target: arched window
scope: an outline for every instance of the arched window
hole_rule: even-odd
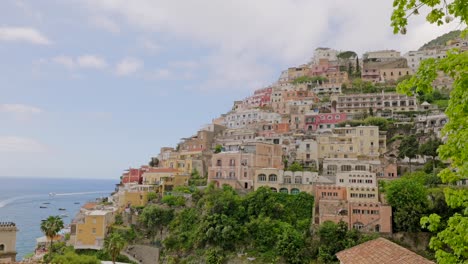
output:
[[[276,182],[277,180],[277,175],[273,174],[270,174],[269,177],[269,181],[273,181]]]
[[[286,184],[290,184],[291,182],[291,176],[284,176],[284,183]]]
[[[302,184],[302,177],[300,176],[296,176],[295,179],[295,184]]]
[[[258,181],[266,181],[266,175],[264,174],[259,174],[258,177]]]
[[[353,224],[353,228],[356,229],[358,229],[359,230],[363,228],[365,226],[360,222],[356,222]]]
[[[282,188],[278,191],[280,191],[280,193],[289,193],[288,189],[286,188]]]
[[[271,191],[276,193],[277,191],[278,193],[277,189],[272,187],[271,190]]]
[[[5,250],[5,245],[4,244],[0,244],[0,252],[6,251]]]
[[[300,190],[296,188],[294,188],[291,190],[291,194],[299,194],[300,192]]]

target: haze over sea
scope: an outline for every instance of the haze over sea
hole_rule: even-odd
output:
[[[114,189],[117,180],[90,179],[68,179],[46,178],[22,178],[0,177],[0,222],[9,221],[15,222],[19,230],[17,237],[17,260],[21,260],[25,255],[34,251],[36,238],[43,236],[40,228],[41,220],[46,218],[51,215],[58,215],[65,214],[69,216],[63,218],[65,225],[69,225],[83,203],[94,200],[99,197],[104,197],[109,195]],[[54,196],[48,196],[51,192],[57,194]],[[60,211],[59,208],[65,208],[67,211]],[[47,206],[47,208],[40,208],[40,206]]]

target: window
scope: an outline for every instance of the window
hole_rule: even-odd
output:
[[[339,182],[342,183],[344,182],[344,179],[339,179]]]
[[[216,166],[222,166],[222,161],[219,159],[218,159],[216,164],[218,165]]]
[[[290,184],[292,181],[291,180],[291,176],[285,176],[284,179],[284,183],[286,183]]]
[[[96,217],[93,217],[92,223],[95,224],[97,223]],[[141,196],[141,195],[140,194],[140,196]]]
[[[4,244],[0,244],[0,252],[5,251],[5,245]]]
[[[291,191],[291,194],[299,194],[300,192],[300,190],[295,188],[294,187]]]
[[[363,223],[357,222],[353,224],[353,228],[356,229],[360,230],[361,229],[365,226],[362,224]]]
[[[235,172],[230,172],[229,174],[229,178],[235,178]]]
[[[95,234],[96,234],[96,228],[92,228],[92,233]]]
[[[352,170],[352,166],[350,165],[342,165],[341,167],[341,171],[351,171]]]
[[[277,180],[277,175],[273,174],[270,174],[269,177],[269,181],[273,181],[276,182]]]
[[[360,171],[366,171],[366,166],[364,165],[356,165],[355,168],[355,170]]]
[[[230,162],[230,166],[235,166],[235,159],[231,159]],[[244,138],[245,138],[245,137],[244,136]]]
[[[217,173],[216,171],[216,178],[221,178],[222,176],[222,172],[218,171]]]
[[[298,176],[296,176],[295,179],[295,184],[302,184],[302,177]]]
[[[266,175],[265,174],[262,174],[258,175],[258,181],[266,181]]]

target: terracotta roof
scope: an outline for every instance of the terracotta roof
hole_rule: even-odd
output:
[[[95,206],[96,208],[97,203],[89,202],[85,204],[82,206],[82,208],[90,210],[90,209],[94,209]]]
[[[435,262],[429,260],[419,255],[384,238],[377,238],[377,239],[369,241],[351,248],[341,251],[336,254],[341,264],[372,264],[376,263],[381,264],[392,264],[396,263],[401,264],[411,264],[415,263],[422,264],[434,264]]]

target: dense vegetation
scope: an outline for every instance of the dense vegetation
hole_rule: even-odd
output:
[[[468,51],[453,50],[447,52],[446,58],[438,59],[428,59],[422,62],[416,74],[410,79],[403,82],[398,86],[398,90],[403,93],[410,94],[418,93],[429,94],[434,90],[432,85],[438,74],[442,73],[452,78],[453,83],[449,101],[445,112],[449,120],[442,132],[447,138],[443,145],[438,148],[438,152],[441,159],[451,161],[450,167],[442,170],[439,175],[444,183],[453,184],[462,179],[466,179],[468,174],[468,114],[468,104],[466,98],[468,98]],[[458,211],[445,220],[441,214],[435,213],[421,219],[421,225],[437,234],[431,238],[430,246],[435,252],[438,263],[466,263],[468,259],[468,201],[468,188],[446,188],[444,190],[445,200],[450,208]],[[450,23],[455,20],[463,30],[460,35],[463,39],[467,36],[468,6],[465,0],[444,1],[440,0],[395,0],[393,4],[394,8],[391,19],[394,32],[405,34],[410,16],[419,14],[419,10],[430,10],[426,16],[427,23],[440,25]]]
[[[244,196],[240,196],[235,190],[228,186],[217,188],[210,184],[204,191],[187,187],[184,191],[192,194],[192,206],[180,206],[175,209],[167,208],[167,205],[149,205],[143,209],[141,220],[145,232],[159,244],[158,239],[163,245],[163,258],[170,263],[223,263],[228,259],[246,255],[255,257],[259,260],[268,263],[306,263],[314,259],[326,264],[331,260],[336,260],[334,254],[343,249],[357,244],[370,238],[354,230],[347,231],[346,224],[327,223],[314,237],[311,226],[314,199],[312,195],[302,192],[296,195],[290,195],[282,193],[276,193],[267,188],[261,188]],[[337,242],[327,238],[331,233],[337,238],[344,238],[343,242]],[[168,232],[163,236],[163,228]]]
[[[445,46],[448,41],[451,40],[452,40],[460,36],[461,32],[460,30],[455,30],[450,32],[449,32],[440,36],[435,39],[434,39],[420,47],[419,50],[422,50],[434,47],[441,46]]]

